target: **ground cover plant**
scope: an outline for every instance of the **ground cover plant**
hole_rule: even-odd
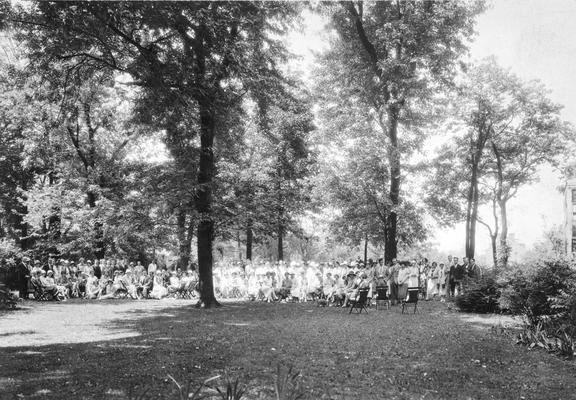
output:
[[[516,399],[571,398],[576,391],[576,364],[539,351],[527,352],[508,338],[491,332],[490,323],[466,322],[461,313],[452,312],[445,303],[427,302],[420,305],[420,314],[402,315],[397,307],[387,310],[370,310],[369,314],[352,315],[340,308],[318,307],[311,303],[297,304],[235,303],[216,310],[195,309],[190,302],[179,302],[177,306],[167,302],[150,303],[122,301],[109,302],[72,301],[67,303],[31,303],[31,310],[0,316],[0,336],[0,393],[2,398],[97,399],[123,399],[132,394],[145,394],[155,399],[177,399],[180,393],[172,378],[182,385],[190,381],[193,388],[218,375],[237,379],[245,390],[244,399],[276,399],[275,381],[278,365],[285,372],[290,365],[298,375],[298,383],[305,399],[491,399]],[[24,319],[39,315],[62,329],[55,338],[44,332],[50,323],[30,325]],[[75,334],[75,329],[92,338],[88,342],[74,343],[66,340]],[[213,384],[225,389],[224,381]],[[121,332],[129,332],[122,336],[111,336]]]
[[[576,271],[570,262],[560,260],[540,261],[531,264],[513,266],[497,274],[491,272],[480,278],[466,281],[465,292],[455,298],[455,304],[461,311],[482,313],[491,312],[502,312],[520,316],[524,319],[523,331],[517,336],[517,342],[526,345],[530,348],[539,347],[568,358],[573,358],[576,354]]]

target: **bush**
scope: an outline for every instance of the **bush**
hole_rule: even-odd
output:
[[[456,297],[455,302],[456,306],[462,311],[468,312],[485,313],[491,313],[498,310],[498,300],[501,293],[494,275],[485,275],[487,276],[469,280],[464,284],[464,293]]]
[[[564,293],[568,293],[576,284],[576,272],[567,261],[547,261],[538,263],[535,269],[528,265],[529,273],[518,269],[506,277],[500,297],[500,308],[513,314],[525,316],[531,325],[536,325],[545,316],[557,314],[557,308],[554,304],[554,299]]]
[[[530,348],[538,347],[569,358],[574,358],[576,347],[576,271],[568,261],[542,261],[532,265],[528,265],[525,270],[515,269],[504,276],[500,300],[500,308],[524,317],[525,323],[523,330],[518,336],[518,343],[526,345]]]

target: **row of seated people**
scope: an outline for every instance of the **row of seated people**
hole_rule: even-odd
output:
[[[99,278],[95,276],[94,271],[89,271],[87,277],[83,274],[75,277],[62,275],[58,281],[54,279],[54,274],[52,270],[46,271],[41,269],[34,272],[31,281],[32,288],[37,299],[51,299],[63,301],[72,297],[95,299],[125,298],[140,299],[146,298],[159,299],[167,297],[186,297],[190,298],[196,296],[196,289],[198,281],[197,276],[192,269],[180,274],[175,271],[170,272],[168,280],[164,278],[165,274],[161,271],[146,273],[137,276],[129,270],[125,272],[120,270],[114,272],[114,277],[103,276]]]
[[[296,302],[323,300],[329,305],[342,306],[348,306],[351,299],[355,299],[359,290],[364,289],[372,290],[379,281],[369,278],[365,272],[359,274],[351,273],[341,278],[338,274],[332,276],[329,272],[323,280],[320,274],[314,279],[307,280],[303,274],[300,276],[295,276],[295,274],[286,272],[279,286],[274,278],[274,274],[270,273],[263,276],[257,277],[256,284],[254,285],[253,279],[248,278],[248,290],[247,297],[251,300],[257,300],[271,302],[277,301]],[[385,283],[381,284],[385,287]]]

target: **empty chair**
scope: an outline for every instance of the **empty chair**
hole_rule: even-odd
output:
[[[406,297],[402,302],[402,314],[404,313],[405,309],[411,305],[413,305],[414,310],[413,313],[415,314],[417,311],[417,307],[419,295],[419,288],[417,287],[409,287],[407,291],[407,295]]]
[[[388,297],[388,287],[386,286],[377,286],[376,289],[376,296],[375,298],[376,310],[378,310],[378,307],[382,304],[386,304],[388,310],[390,307],[390,300]]]

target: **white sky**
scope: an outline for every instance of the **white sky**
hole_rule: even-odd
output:
[[[550,96],[552,100],[565,106],[563,117],[576,125],[576,22],[576,0],[493,0],[490,8],[478,18],[477,29],[478,34],[471,48],[471,59],[477,60],[494,55],[502,66],[509,68],[521,78],[527,80],[539,79],[551,90]],[[559,175],[550,168],[543,168],[538,183],[522,188],[509,204],[509,229],[513,240],[529,247],[542,239],[544,231],[563,222],[563,198],[558,189],[563,183]],[[303,57],[294,68],[299,69],[308,79],[313,53],[325,47],[326,43],[322,18],[310,14],[306,19],[306,32],[293,34],[291,42],[293,51]],[[464,251],[464,225],[459,225],[452,229],[439,229],[432,240],[436,242],[441,251],[462,255]],[[485,228],[479,225],[477,233],[477,259],[489,259],[489,239]]]

